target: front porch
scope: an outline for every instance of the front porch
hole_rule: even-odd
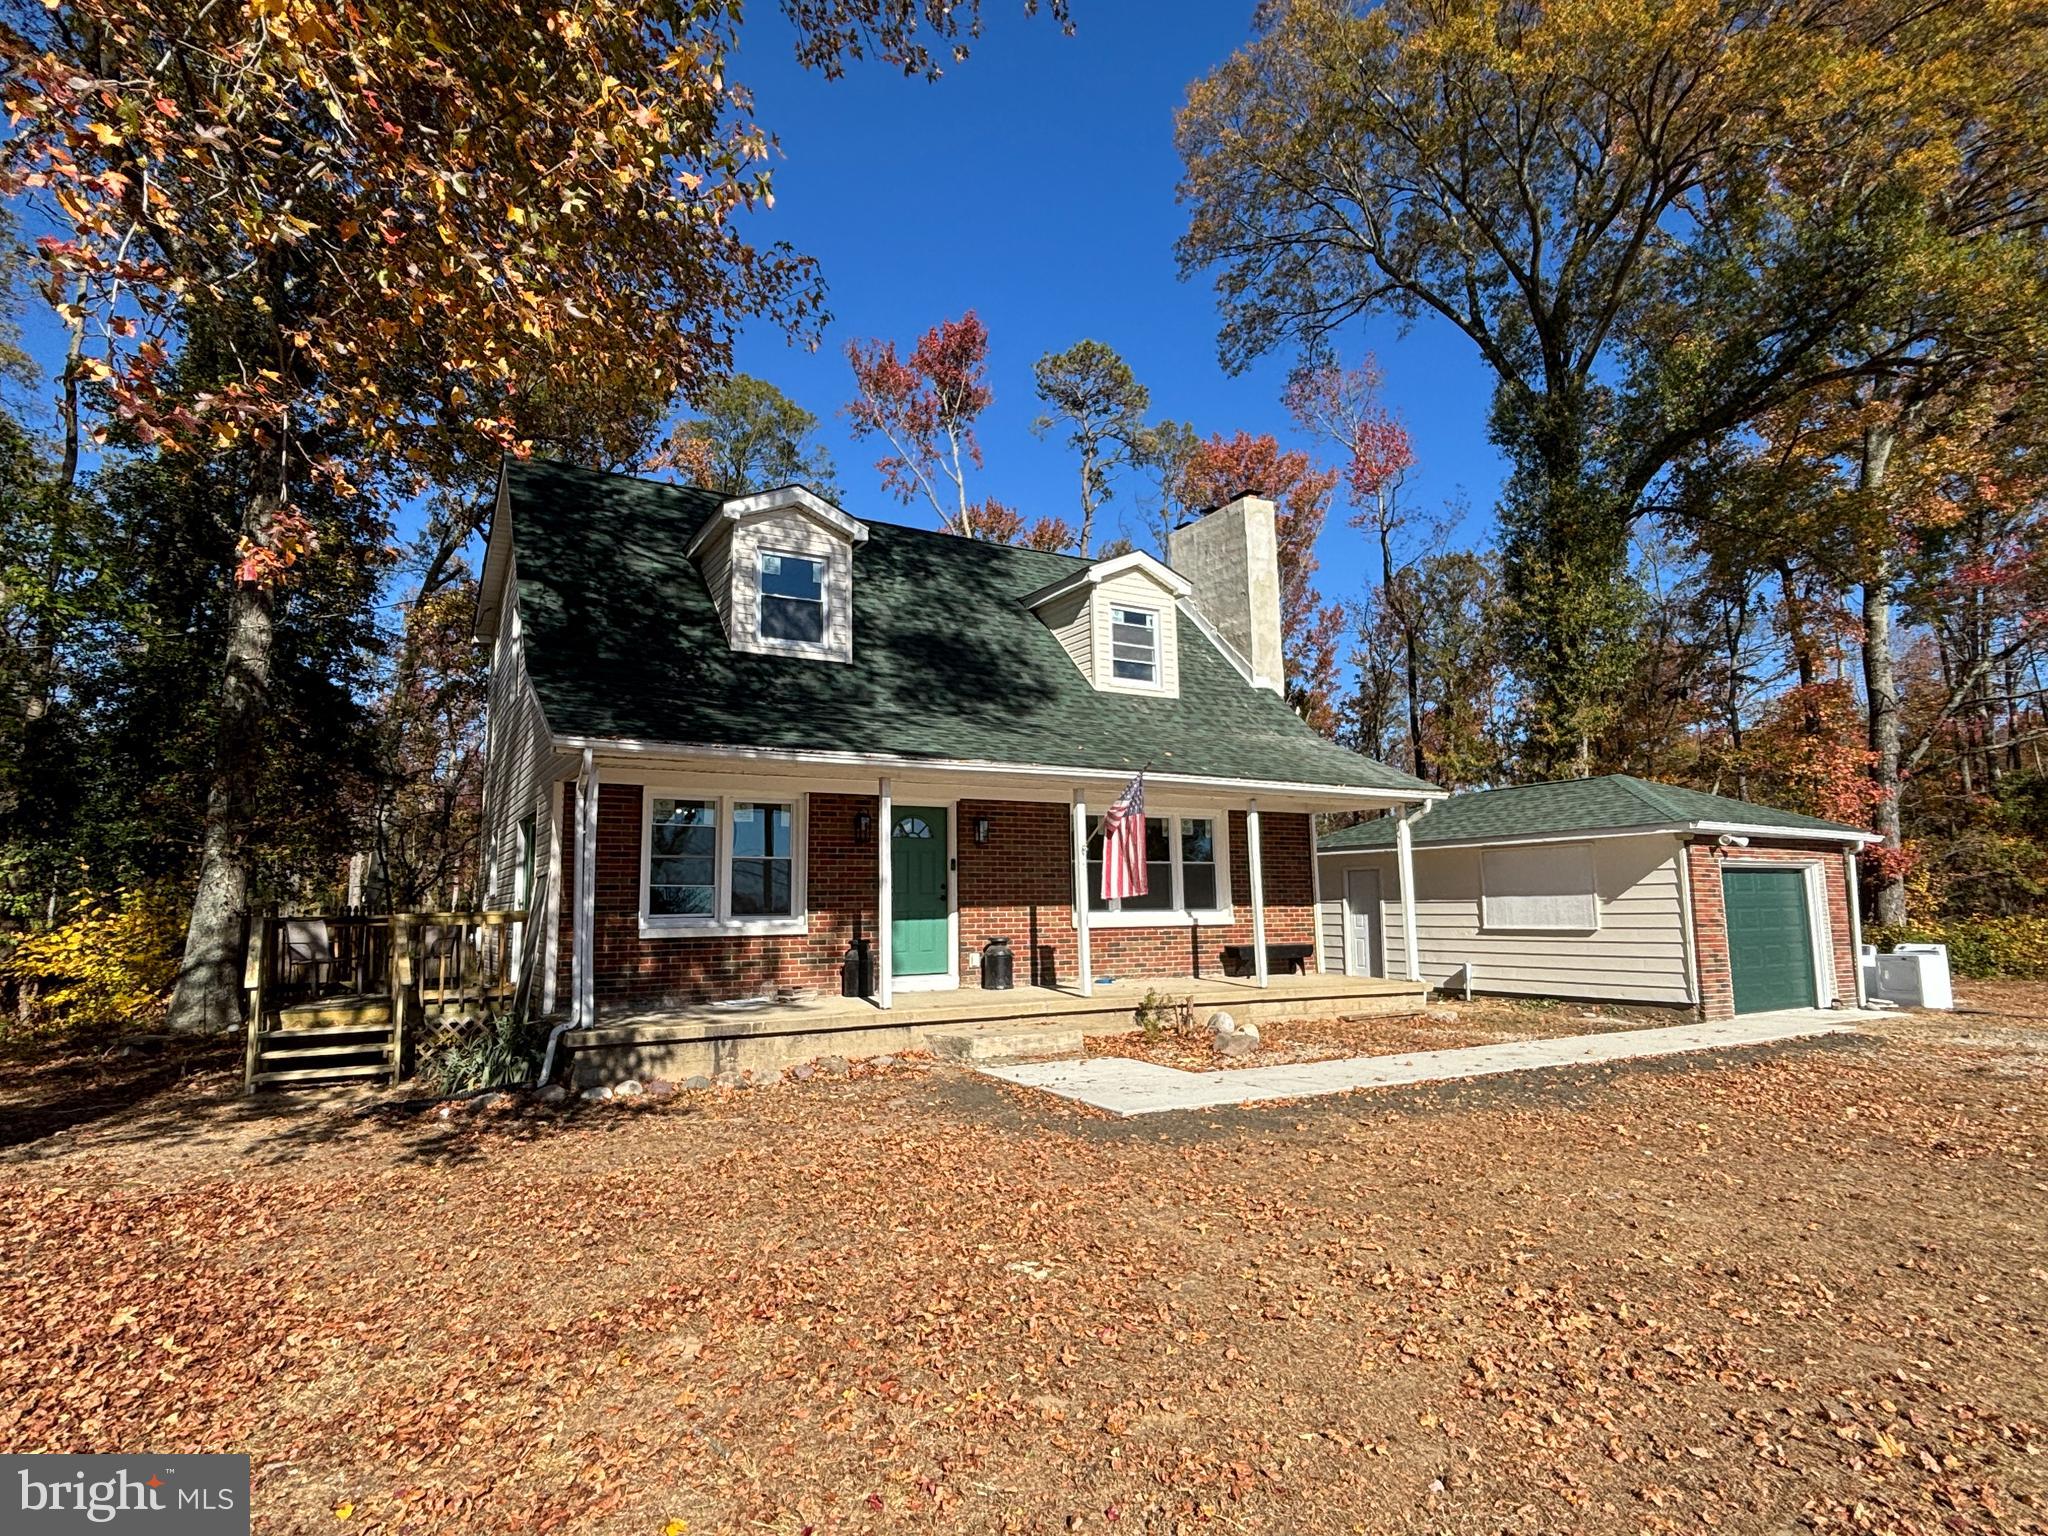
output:
[[[746,1071],[765,1074],[826,1055],[869,1056],[929,1048],[935,1036],[987,1024],[1120,1034],[1134,1027],[1136,1012],[1149,992],[1172,1005],[1186,1000],[1198,1018],[1221,1008],[1242,1023],[1306,1017],[1328,1018],[1397,1015],[1421,1010],[1428,990],[1421,982],[1337,975],[1271,975],[1263,988],[1255,977],[1139,976],[1096,981],[1089,996],[1072,987],[1019,986],[1005,991],[976,988],[897,994],[887,1011],[864,999],[825,994],[791,1002],[754,1001],[661,1008],[621,1007],[601,1014],[595,1027],[570,1031],[562,1041],[571,1051],[572,1081],[579,1087],[637,1077],[683,1078]]]

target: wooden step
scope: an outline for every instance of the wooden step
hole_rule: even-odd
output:
[[[293,1046],[260,1049],[258,1058],[259,1070],[267,1063],[291,1063],[364,1056],[373,1054],[388,1061],[390,1053],[390,1041],[386,1039],[356,1044],[305,1047]]]
[[[355,1041],[376,1042],[388,1039],[393,1031],[388,1023],[380,1023],[309,1029],[285,1030],[273,1029],[259,1032],[258,1039],[260,1048],[269,1048],[273,1045],[308,1046]]]
[[[389,1029],[390,1001],[387,997],[362,996],[328,999],[288,1006],[278,1010],[279,1029],[290,1032],[329,1031],[360,1028]]]
[[[323,1079],[383,1078],[389,1075],[388,1064],[366,1064],[358,1066],[336,1066],[276,1071],[259,1071],[253,1075],[252,1084],[259,1087],[270,1084],[309,1081]]]

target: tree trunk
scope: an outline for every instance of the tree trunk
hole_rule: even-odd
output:
[[[1872,828],[1881,835],[1888,858],[1875,890],[1875,914],[1880,925],[1904,925],[1907,915],[1905,883],[1897,854],[1902,846],[1900,809],[1901,781],[1900,711],[1893,651],[1893,610],[1898,578],[1888,532],[1880,534],[1863,587],[1863,661],[1866,689],[1869,748],[1872,754],[1871,775],[1877,791]],[[1879,427],[1866,432],[1860,483],[1865,492],[1877,493],[1883,486],[1894,439],[1890,429]]]
[[[248,812],[261,759],[274,638],[274,596],[268,585],[241,580],[237,570],[230,602],[228,644],[220,687],[215,759],[207,795],[200,869],[184,953],[167,1021],[170,1030],[196,1032],[234,1029],[240,1023],[240,946],[248,896],[249,870],[246,840]],[[243,537],[253,544],[263,543],[278,502],[269,493],[252,494],[244,514]]]

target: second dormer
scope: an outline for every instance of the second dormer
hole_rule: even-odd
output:
[[[695,535],[687,551],[702,572],[734,651],[850,663],[853,651],[852,612],[853,550],[869,536],[865,525],[802,486],[788,486],[726,501]]]
[[[1076,666],[1098,691],[1178,697],[1177,604],[1191,592],[1189,582],[1149,554],[1138,551],[1095,562],[1028,596],[1024,602],[1052,631]]]

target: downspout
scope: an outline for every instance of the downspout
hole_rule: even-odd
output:
[[[593,749],[583,748],[576,805],[575,874],[574,887],[576,902],[573,918],[572,949],[571,1006],[569,1017],[550,1031],[537,1087],[551,1082],[559,1041],[566,1032],[584,1026],[587,1002],[593,991],[587,972],[594,948],[585,915],[586,907],[595,915],[590,884],[594,867],[593,843],[596,797]]]
[[[1851,941],[1855,999],[1858,1009],[1868,1009],[1868,1003],[1863,953],[1863,935],[1860,905],[1860,877],[1859,866],[1860,844],[1843,848]]]

